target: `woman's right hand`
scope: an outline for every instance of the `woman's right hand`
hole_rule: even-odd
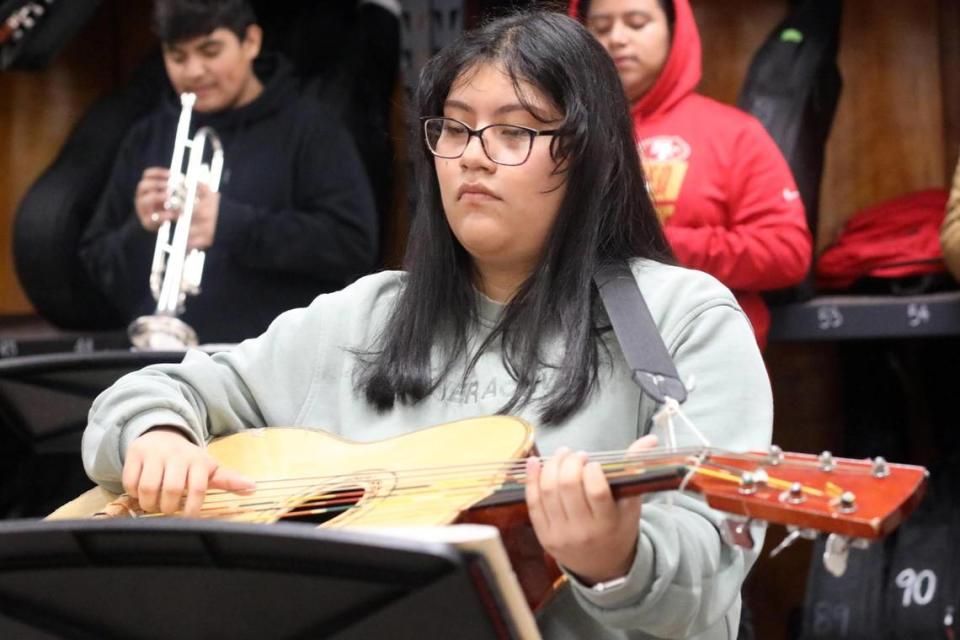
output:
[[[208,488],[232,491],[248,491],[255,488],[255,482],[235,471],[223,467],[202,448],[194,444],[178,428],[160,426],[153,428],[134,440],[127,451],[122,474],[122,485],[127,494],[137,499],[142,509],[147,512],[161,512],[170,516],[181,509],[181,500],[186,492],[186,498],[181,514],[188,517],[198,516]]]

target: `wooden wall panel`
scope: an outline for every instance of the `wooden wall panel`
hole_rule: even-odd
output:
[[[771,31],[786,13],[787,0],[694,0],[692,4],[700,32],[703,52],[703,77],[699,90],[704,94],[725,103],[735,104],[750,62],[758,49]]]
[[[944,185],[944,136],[937,20],[938,0],[915,0],[905,3],[882,0],[848,0],[845,11],[840,58],[840,65],[845,85],[832,137],[828,146],[822,197],[819,246],[823,247],[855,211],[873,203],[919,189]]]
[[[944,166],[957,156],[945,150],[945,138],[955,147],[960,126],[960,114],[949,117],[956,131],[946,132],[941,83],[951,81],[951,73],[941,74],[941,47],[960,70],[960,55],[956,51],[956,30],[947,25],[940,29],[940,13],[956,27],[957,11],[951,0],[918,0],[908,3],[894,3],[883,0],[845,0],[839,62],[845,85],[827,151],[822,193],[818,247],[822,249],[855,211],[871,204],[915,190],[945,184]],[[727,103],[735,102],[751,57],[768,33],[786,13],[787,0],[694,0],[694,7],[703,40],[704,64],[703,93]]]
[[[103,4],[95,16],[72,43],[59,54],[48,68],[36,72],[10,71],[0,73],[0,175],[0,315],[24,315],[33,311],[16,278],[11,242],[15,211],[22,196],[55,157],[71,129],[90,105],[119,82],[142,56],[150,44],[147,27],[147,1],[111,0]]]
[[[941,90],[943,94],[944,134],[944,169],[948,182],[955,169],[960,153],[960,4],[955,0],[939,0],[939,36],[941,71]]]

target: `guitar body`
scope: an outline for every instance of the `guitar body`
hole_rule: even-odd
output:
[[[219,491],[209,491],[203,507],[204,517],[246,522],[272,523],[281,520],[310,522],[324,528],[365,528],[442,525],[465,522],[497,526],[531,608],[538,608],[549,598],[562,574],[554,561],[543,552],[533,532],[523,503],[477,507],[509,479],[501,471],[534,451],[532,428],[524,420],[494,416],[465,420],[420,430],[403,436],[370,443],[358,443],[317,430],[273,428],[245,431],[212,441],[206,450],[222,464],[258,481],[256,491],[240,496]],[[134,517],[142,514],[135,500],[95,487],[52,513],[47,519],[81,519],[95,517]],[[308,513],[316,503],[335,504],[335,509],[317,514]]]
[[[219,519],[249,522],[271,523],[286,518],[301,519],[297,512],[320,496],[343,494],[353,507],[318,519],[328,528],[441,525],[455,523],[462,512],[492,494],[501,482],[492,482],[490,468],[501,468],[533,451],[533,431],[527,423],[515,418],[496,416],[460,421],[417,431],[403,436],[370,443],[357,443],[322,431],[273,427],[242,432],[211,441],[206,450],[222,464],[257,481],[257,490],[228,501],[233,495],[218,491],[208,493],[203,512]],[[123,509],[115,515],[139,515],[136,503],[96,487],[52,513],[48,519],[87,518],[113,514],[108,507],[120,498]],[[486,470],[482,480],[467,474],[472,465]],[[264,506],[249,510],[244,507],[256,504]],[[416,490],[429,481],[429,488]]]

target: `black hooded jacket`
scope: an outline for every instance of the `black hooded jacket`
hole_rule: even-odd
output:
[[[281,311],[308,304],[316,295],[338,289],[373,268],[377,259],[377,218],[370,186],[354,145],[345,128],[316,102],[299,95],[289,64],[277,56],[265,56],[255,62],[255,71],[265,88],[259,97],[247,106],[215,114],[193,113],[190,135],[201,126],[212,126],[223,143],[225,162],[220,188],[221,198],[214,241],[207,252],[200,295],[188,297],[182,319],[196,330],[202,342],[235,342],[260,334]],[[81,242],[80,256],[93,279],[129,320],[154,311],[156,305],[149,288],[149,272],[157,235],[142,228],[134,210],[134,193],[146,167],[169,167],[180,109],[179,100],[171,93],[167,100],[132,128],[121,147],[107,187]]]

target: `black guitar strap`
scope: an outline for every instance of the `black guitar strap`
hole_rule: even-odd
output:
[[[662,405],[669,397],[681,403],[687,399],[687,390],[682,382],[638,286],[635,277],[626,262],[602,266],[595,275],[594,279],[616,336],[628,365],[633,373],[633,380],[652,398]]]

